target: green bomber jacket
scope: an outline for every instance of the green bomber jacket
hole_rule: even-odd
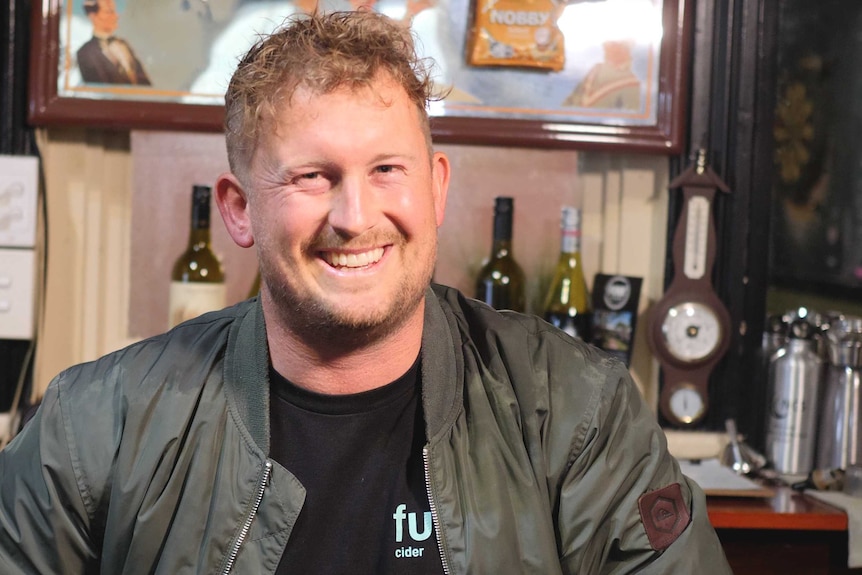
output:
[[[35,416],[0,454],[0,571],[6,575],[76,573],[131,574],[274,573],[303,503],[306,490],[288,470],[269,459],[269,361],[264,321],[259,301],[255,298],[190,321],[163,334],[62,372],[51,383]],[[494,310],[449,288],[433,285],[426,294],[422,349],[422,399],[426,421],[425,467],[435,529],[446,574],[507,574],[730,573],[721,546],[708,520],[703,492],[682,474],[666,447],[664,435],[623,365],[532,316]],[[657,545],[648,535],[639,506],[642,496],[676,483],[690,523],[672,543]]]

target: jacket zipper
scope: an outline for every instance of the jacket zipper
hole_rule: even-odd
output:
[[[251,528],[254,519],[262,501],[267,483],[271,473],[273,466],[271,462],[267,460],[261,477],[256,492],[251,509],[244,522],[239,533],[232,546],[222,573],[224,575],[228,575],[232,569],[242,546]]]
[[[430,478],[429,451],[427,447],[423,447],[423,464],[427,495],[432,516],[432,521],[434,528],[444,575],[450,575],[451,573],[447,558],[444,549],[442,537],[442,532],[439,520],[437,508],[432,494]]]

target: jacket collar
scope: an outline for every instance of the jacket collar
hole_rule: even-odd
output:
[[[225,359],[225,391],[227,395],[228,405],[241,430],[263,453],[268,455],[270,446],[269,425],[269,356],[265,325],[260,297],[241,303],[237,315],[237,319],[230,328]]]
[[[447,295],[458,294],[454,289],[434,285],[427,290],[425,300],[425,312],[421,350],[422,394],[428,442],[432,445],[444,436],[454,422],[462,405],[464,368],[461,350],[462,343],[455,317],[445,299]]]
[[[262,308],[259,297],[238,305],[237,319],[230,328],[225,359],[225,388],[231,413],[236,418],[243,433],[265,454],[269,454],[270,445],[269,422],[269,356]],[[423,407],[426,421],[426,432],[429,443],[434,443],[442,437],[453,423],[462,403],[463,377],[463,357],[457,352],[462,346],[454,315],[441,302],[452,289],[433,286],[426,291],[421,357]]]

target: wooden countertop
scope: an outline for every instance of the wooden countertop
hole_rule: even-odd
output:
[[[848,518],[844,511],[812,498],[784,486],[774,487],[776,493],[770,497],[720,497],[708,496],[707,501],[708,515],[713,526],[718,529],[808,530],[819,531],[846,531],[848,527]]]

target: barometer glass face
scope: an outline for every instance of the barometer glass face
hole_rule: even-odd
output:
[[[662,321],[661,330],[667,351],[677,360],[688,363],[700,361],[708,357],[717,350],[721,342],[722,330],[718,316],[711,307],[699,302],[684,302],[669,308]]]
[[[691,423],[699,418],[703,414],[705,406],[703,399],[698,391],[690,387],[682,387],[671,394],[669,401],[669,406],[671,411],[678,420],[684,423]]]

